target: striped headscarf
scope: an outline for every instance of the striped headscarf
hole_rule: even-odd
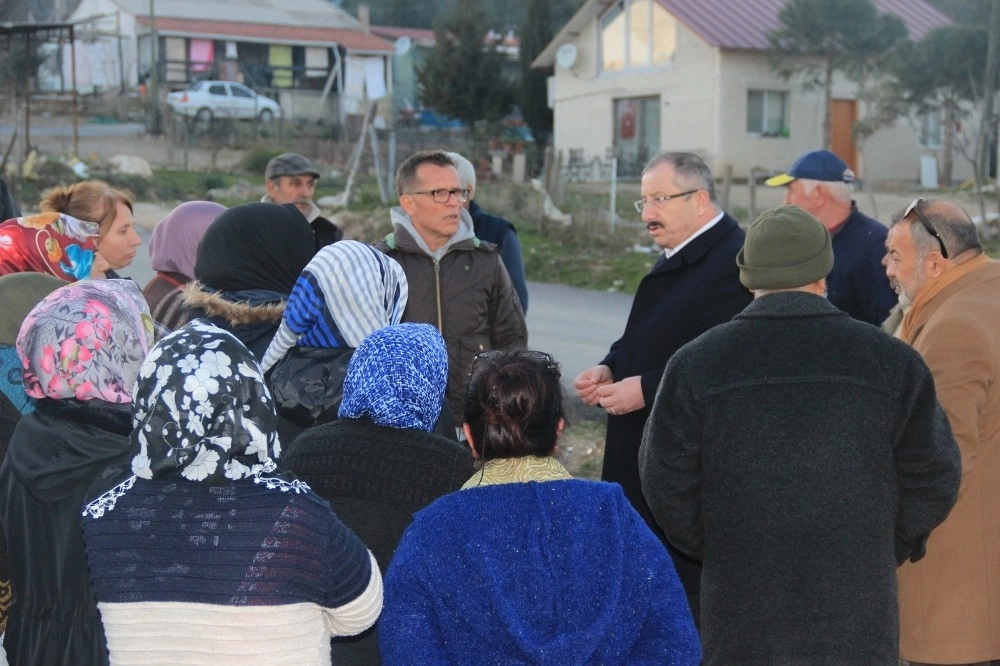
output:
[[[372,332],[400,322],[408,297],[408,284],[402,268],[396,261],[372,247],[356,241],[344,240],[322,248],[305,268],[298,279],[286,304],[282,323],[262,359],[261,368],[266,371],[277,363],[291,347],[355,348]]]

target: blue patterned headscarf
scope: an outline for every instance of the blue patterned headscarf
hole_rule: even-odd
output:
[[[343,386],[343,399],[339,411],[339,419],[367,417],[379,425],[432,432],[440,415],[447,379],[447,352],[444,339],[432,325],[407,323],[387,327],[374,332],[362,341],[352,356]]]
[[[403,269],[396,261],[372,247],[356,241],[345,240],[322,248],[304,269],[287,300],[281,325],[261,361],[261,369],[266,372],[293,346],[329,348],[356,348],[367,335],[380,328],[399,323],[407,303],[408,285]]]

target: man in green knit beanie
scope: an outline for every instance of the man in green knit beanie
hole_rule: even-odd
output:
[[[823,663],[898,663],[899,636],[896,566],[923,557],[928,533],[946,517],[956,498],[962,470],[958,450],[926,364],[915,351],[871,325],[853,319],[826,300],[826,278],[834,264],[830,234],[816,218],[794,205],[763,212],[750,228],[736,260],[742,284],[753,292],[755,300],[733,319],[708,331],[673,354],[660,383],[639,452],[640,480],[651,511],[675,548],[702,561],[701,624],[704,664]]]

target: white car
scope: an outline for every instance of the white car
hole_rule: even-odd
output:
[[[249,119],[258,119],[262,122],[269,122],[281,114],[280,105],[273,100],[257,93],[241,83],[229,81],[202,80],[196,83],[188,90],[169,93],[167,97],[167,103],[176,114],[192,118],[202,123],[207,123],[216,118]]]

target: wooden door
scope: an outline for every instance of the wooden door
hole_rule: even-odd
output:
[[[858,116],[858,104],[856,100],[833,99],[831,109],[831,145],[830,150],[844,160],[851,169],[859,176],[857,161],[857,149],[853,135],[853,129]]]

